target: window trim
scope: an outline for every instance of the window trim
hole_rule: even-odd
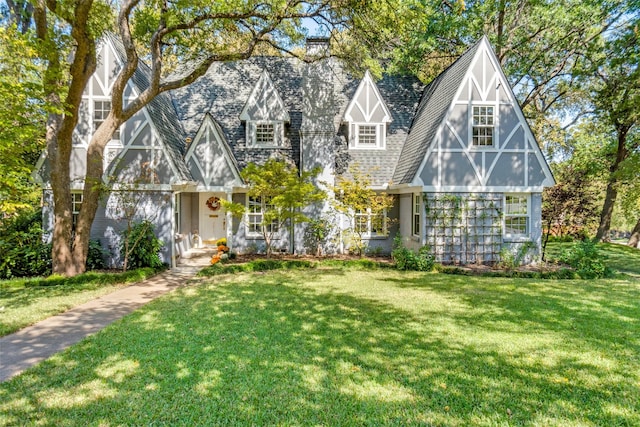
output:
[[[262,227],[261,225],[263,220],[264,210],[263,212],[262,196],[250,196],[247,192],[245,204],[246,208],[245,219],[246,230],[245,232],[247,237],[254,238],[263,238]],[[273,223],[267,226],[269,228],[268,233],[275,234],[279,233],[278,223]],[[252,207],[259,208],[259,211],[251,211]],[[268,206],[268,203],[264,204]]]
[[[350,149],[365,150],[384,150],[386,147],[386,127],[385,123],[375,122],[351,122],[350,125],[351,138]],[[365,127],[371,127],[375,129],[375,144],[367,143],[360,143],[360,130]]]
[[[83,191],[71,191],[71,202],[72,224],[72,229],[74,232],[77,226],[78,219],[83,202]]]
[[[495,104],[483,103],[471,103],[469,122],[470,130],[470,138],[469,142],[471,147],[475,149],[494,149],[498,148],[497,139],[498,132],[497,107]],[[475,109],[490,108],[492,109],[491,120],[492,124],[475,124],[475,116],[476,118]],[[474,132],[476,129],[491,130],[491,144],[476,144],[475,139]],[[489,117],[488,114],[482,115],[480,111],[477,117]],[[479,135],[478,138],[482,138],[486,140],[487,135]]]
[[[278,148],[284,145],[283,144],[285,139],[285,122],[277,120],[248,120],[246,123],[247,144],[249,147],[266,148]],[[271,125],[273,126],[273,141],[270,143],[258,142],[258,126]]]
[[[507,241],[519,241],[529,239],[531,235],[531,195],[528,193],[505,193],[503,197],[503,220],[502,220],[504,240]],[[507,219],[525,218],[526,233],[507,233]],[[508,210],[507,197],[515,197],[523,199],[526,204],[526,213],[522,213],[518,212],[514,213],[509,213]]]
[[[419,237],[421,232],[421,197],[420,193],[414,193],[412,199],[412,236]]]
[[[92,119],[93,133],[95,133],[100,125],[105,121],[107,117],[111,110],[111,99],[92,99]],[[121,141],[120,128],[117,128],[111,137],[111,141]],[[101,111],[101,118],[96,119],[96,112]],[[97,103],[102,103],[101,108],[98,111],[97,106]],[[108,109],[104,110],[104,104],[108,104]]]
[[[389,237],[388,220],[388,213],[385,207],[379,214],[375,215],[371,212],[371,208],[367,208],[367,210],[363,212],[354,212],[352,226],[355,231],[358,226],[358,218],[366,218],[366,231],[361,234],[363,238],[372,239],[383,239]],[[373,219],[377,216],[382,217],[382,233],[374,232],[373,229]]]

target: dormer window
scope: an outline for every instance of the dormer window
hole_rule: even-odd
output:
[[[256,123],[256,145],[273,145],[275,141],[274,127],[274,123]]]
[[[259,147],[263,148],[278,147],[282,146],[285,140],[284,135],[285,123],[291,122],[289,116],[284,104],[267,72],[264,71],[255,86],[240,115],[240,119],[246,122],[246,142],[248,147]]]
[[[369,72],[367,71],[345,112],[343,121],[348,123],[349,135],[349,149],[385,149],[386,145],[386,126],[391,120],[391,114],[386,106],[382,97]]]

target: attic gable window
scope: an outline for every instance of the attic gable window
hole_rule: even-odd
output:
[[[479,147],[490,146],[494,145],[494,106],[473,106],[473,110],[472,121],[473,125],[472,138],[472,144]]]
[[[106,119],[111,109],[111,101],[104,101],[94,100],[93,123],[93,131],[95,132],[99,127]],[[120,140],[120,133],[119,129],[113,133],[111,140],[117,141]]]

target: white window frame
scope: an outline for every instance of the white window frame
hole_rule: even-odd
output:
[[[490,104],[472,104],[470,111],[470,146],[477,149],[488,148],[497,148],[497,140],[496,138],[498,133],[497,122],[497,106]],[[491,141],[490,145],[486,143],[476,144],[476,138],[486,141],[489,137]],[[489,136],[485,134],[475,136],[476,130],[484,132],[490,131],[491,135]],[[490,114],[486,110],[490,108],[492,113]],[[483,113],[482,109],[485,109]]]
[[[246,123],[247,129],[247,142],[249,146],[254,147],[268,148],[279,147],[283,145],[285,129],[284,122],[275,120],[251,120]],[[273,126],[273,140],[270,142],[258,142],[258,128],[261,126]]]
[[[264,237],[262,232],[263,210],[262,197],[258,196],[254,197],[247,194],[246,199],[246,215],[245,213],[246,235],[249,237]],[[271,224],[267,225],[267,233],[279,233],[278,224],[274,222]]]
[[[71,194],[72,219],[72,229],[75,230],[77,226],[78,218],[82,206],[83,200],[83,193],[79,191],[72,191]]]
[[[95,133],[100,125],[102,124],[108,115],[111,109],[111,99],[93,99],[93,105],[92,118],[93,132]],[[111,138],[112,141],[120,141],[120,128],[116,129]],[[105,108],[104,104],[108,104],[108,109]],[[100,107],[99,109],[97,103],[101,103]]]
[[[531,233],[531,196],[527,193],[505,193],[503,200],[503,205],[504,209],[503,218],[503,230],[505,240],[512,241],[524,240],[529,238]],[[513,227],[509,227],[508,223],[512,220],[517,220],[524,224],[525,232],[513,232]],[[509,198],[514,198],[520,201],[517,203],[509,203]],[[523,203],[525,203],[524,212],[517,207]]]
[[[413,208],[412,209],[412,236],[419,237],[422,229],[421,224],[421,197],[420,193],[416,193],[418,194],[413,194],[412,203]]]
[[[103,166],[105,173],[112,162],[116,159],[123,149],[123,145],[120,140],[110,140],[105,147],[103,155]]]
[[[358,228],[359,227],[363,226],[367,228],[360,234],[366,238],[384,238],[388,237],[388,223],[387,210],[386,208],[376,215],[372,214],[370,207],[366,211],[356,212],[354,213],[353,222],[353,230],[357,232]],[[381,217],[382,221],[382,230],[379,232],[374,230],[373,221],[376,216]]]
[[[385,149],[386,139],[386,126],[384,123],[360,122],[355,122],[350,124],[351,140],[350,148],[354,149],[369,150],[376,150]],[[361,129],[365,128],[373,128],[375,131],[375,143],[362,143],[360,140],[361,134],[360,136]],[[366,135],[370,137],[370,134]]]

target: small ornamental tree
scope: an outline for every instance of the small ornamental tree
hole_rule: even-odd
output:
[[[322,200],[326,197],[324,192],[317,187],[313,182],[319,173],[319,168],[308,171],[299,172],[296,167],[281,160],[271,158],[263,166],[251,162],[242,172],[242,176],[249,188],[247,193],[250,199],[249,206],[251,213],[258,214],[261,219],[258,223],[251,223],[247,225],[257,227],[265,242],[267,257],[271,255],[273,239],[277,236],[284,227],[289,226],[290,230],[298,223],[306,222],[310,220],[306,215],[302,213],[301,209]],[[248,209],[245,205],[222,200],[223,206],[235,216],[244,215]]]
[[[377,192],[371,188],[371,177],[361,172],[356,166],[349,168],[349,177],[337,177],[336,184],[332,189],[335,195],[332,205],[335,210],[348,218],[350,226],[347,231],[352,247],[356,254],[362,255],[364,250],[364,236],[373,228],[386,232],[389,224],[386,224],[385,211],[393,206],[394,199],[392,195]]]

